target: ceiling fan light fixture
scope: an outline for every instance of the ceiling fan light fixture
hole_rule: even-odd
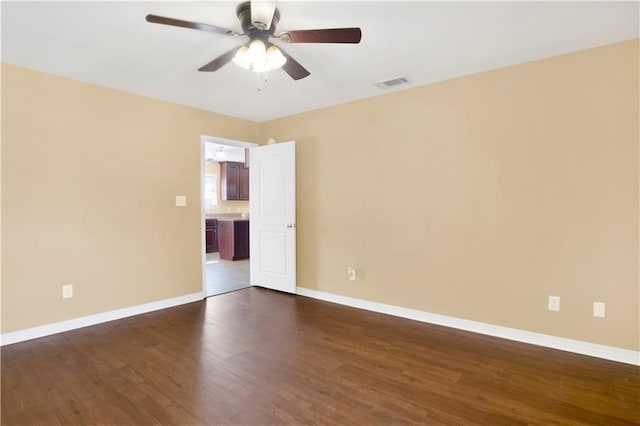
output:
[[[218,151],[217,151],[215,155],[217,159],[222,159],[226,158],[227,155],[226,152],[223,151],[224,147],[220,147]]]
[[[263,40],[259,39],[253,39],[250,43],[239,48],[232,60],[241,67],[257,73],[267,72],[282,67],[287,60],[278,47],[274,45],[267,46]]]

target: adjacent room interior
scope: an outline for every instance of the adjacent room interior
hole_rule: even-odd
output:
[[[640,47],[639,2],[2,2],[1,157],[1,421],[3,425],[58,424],[640,424]],[[252,153],[287,144],[295,145],[294,200],[258,184]],[[256,243],[257,222],[277,210],[255,207],[262,198],[293,202],[295,215],[281,231],[264,231]],[[277,260],[294,275],[294,291],[275,291],[253,272],[268,271]],[[282,234],[294,241],[295,261],[276,257],[272,247],[290,245]],[[269,163],[275,177],[281,170]]]
[[[203,207],[205,219],[205,267],[206,297],[250,287],[249,256],[249,181],[247,148],[230,145],[224,141],[204,142],[204,164]]]

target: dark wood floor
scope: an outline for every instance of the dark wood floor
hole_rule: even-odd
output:
[[[640,369],[636,367],[488,337],[250,287],[191,304],[9,346],[2,348],[2,425],[56,424],[65,425],[111,424],[126,425],[165,424],[255,425],[274,424],[329,424],[392,425],[405,423],[474,425],[567,424],[619,425],[640,423]]]

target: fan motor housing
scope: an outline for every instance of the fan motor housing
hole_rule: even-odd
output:
[[[280,13],[278,9],[275,9],[270,28],[266,29],[257,28],[253,23],[251,17],[251,3],[249,0],[238,5],[236,9],[236,14],[241,23],[241,26],[245,34],[249,35],[250,39],[257,38],[265,40],[275,33],[276,26],[279,21]]]

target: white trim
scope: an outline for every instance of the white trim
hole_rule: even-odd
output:
[[[168,299],[148,303],[96,314],[68,320],[8,333],[0,335],[0,346],[7,345],[85,327],[154,311],[184,304],[204,299],[204,291]]]
[[[205,162],[205,144],[207,136],[202,135],[200,142],[200,209],[201,217],[200,221],[201,229],[200,233],[201,239],[201,268],[202,292],[206,297],[207,293],[206,272],[206,213],[204,203],[204,177],[206,169]]]
[[[224,145],[238,147],[247,148],[251,148],[259,146],[259,144],[255,143],[238,140],[228,139],[217,137],[205,135],[201,135],[201,142],[209,142]]]
[[[495,325],[395,306],[358,299],[301,287],[297,287],[297,294],[317,299],[366,310],[414,320],[422,322],[440,325],[477,333],[561,350],[634,365],[640,366],[640,352],[549,335]]]

